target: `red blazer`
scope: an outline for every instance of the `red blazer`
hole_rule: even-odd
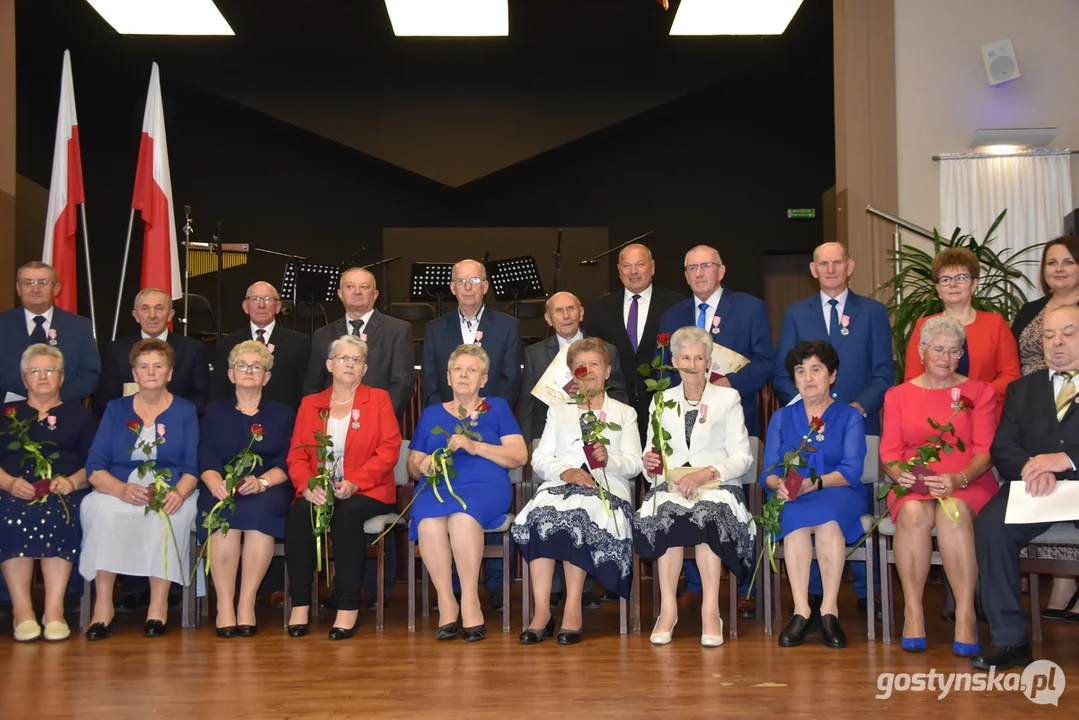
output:
[[[1002,409],[1007,387],[1012,381],[1022,376],[1016,340],[1002,316],[990,312],[976,311],[976,320],[965,328],[969,353],[969,377],[990,384],[996,392],[998,420]],[[923,369],[919,353],[920,329],[929,316],[918,320],[907,347],[904,381],[908,381],[922,373]]]
[[[358,409],[360,428],[355,429],[349,426],[346,436],[343,477],[358,486],[358,492],[379,501],[391,504],[396,502],[396,488],[394,470],[399,457],[402,439],[389,394],[384,390],[372,388],[361,384],[357,387],[352,409]],[[307,486],[309,479],[317,473],[317,456],[314,448],[304,448],[299,446],[313,444],[315,429],[325,432],[326,422],[319,413],[330,408],[331,387],[320,393],[304,397],[297,413],[291,447],[287,460],[289,475],[299,495]]]

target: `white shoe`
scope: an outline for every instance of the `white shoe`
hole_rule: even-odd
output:
[[[656,624],[650,636],[650,642],[655,645],[665,645],[671,643],[674,628],[677,624],[677,618],[670,631],[664,632],[657,632],[655,628],[659,625],[660,619],[657,618]]]
[[[46,641],[53,642],[67,640],[70,636],[71,632],[67,623],[63,621],[53,621],[47,623],[44,628],[44,637]]]
[[[42,629],[36,620],[27,620],[14,627],[14,639],[18,642],[28,642],[36,640],[42,635]]]
[[[705,647],[717,647],[722,646],[724,642],[723,629],[723,622],[721,617],[720,620],[719,635],[713,635],[701,634],[701,645]]]

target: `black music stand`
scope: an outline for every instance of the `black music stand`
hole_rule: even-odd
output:
[[[436,318],[442,316],[442,304],[444,300],[452,296],[450,286],[452,279],[452,273],[453,263],[423,263],[417,262],[412,264],[410,287],[410,302],[428,302],[433,298],[436,303]]]
[[[311,309],[310,318],[310,335],[314,333],[315,304],[332,302],[335,297],[339,284],[341,269],[335,266],[303,262],[290,262],[285,265],[281,291],[282,297],[291,297],[293,304],[293,330],[296,328],[298,298],[302,296],[310,302]]]
[[[496,300],[500,302],[512,301],[514,317],[518,317],[518,307],[521,300],[547,298],[534,256],[525,256],[514,258],[490,261],[488,265],[488,275]]]

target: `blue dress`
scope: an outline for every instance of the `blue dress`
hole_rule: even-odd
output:
[[[262,464],[251,473],[257,477],[274,468],[280,469],[288,476],[287,459],[296,415],[289,406],[263,399],[255,415],[246,415],[237,409],[235,397],[210,403],[207,407],[202,421],[199,448],[199,475],[208,470],[216,471],[225,477],[225,467],[251,441],[251,425],[260,423],[264,429],[263,439],[254,443],[250,449],[262,458]],[[284,537],[286,517],[296,490],[290,481],[254,495],[235,495],[236,511],[222,510],[221,517],[228,520],[231,531],[255,531],[280,539]],[[204,542],[207,533],[202,522],[218,500],[204,487],[197,502],[199,511],[196,522],[199,541]]]
[[[834,401],[822,415],[824,441],[819,441],[811,435],[810,445],[819,449],[814,453],[807,453],[807,463],[821,476],[838,470],[850,484],[811,491],[784,505],[780,518],[781,530],[778,539],[793,531],[806,527],[814,527],[833,520],[837,522],[848,544],[855,542],[863,535],[861,517],[866,507],[866,494],[861,482],[866,454],[866,443],[863,417],[854,407]],[[801,400],[792,405],[781,408],[773,415],[769,425],[763,468],[759,481],[769,498],[775,493],[766,487],[766,477],[780,473],[781,468],[768,469],[781,462],[783,453],[797,448],[809,429],[809,422]]]
[[[508,470],[487,459],[459,450],[453,455],[456,477],[452,482],[454,492],[468,505],[466,510],[449,494],[444,481],[438,488],[444,502],[439,502],[429,486],[425,486],[417,495],[410,511],[409,537],[415,542],[418,538],[418,523],[425,518],[442,517],[464,511],[486,529],[493,529],[501,525],[511,505],[512,491]],[[433,427],[438,426],[452,433],[459,420],[439,403],[425,408],[410,442],[410,449],[428,454],[445,445],[448,439],[445,435],[432,433]],[[502,398],[488,397],[490,410],[480,415],[475,429],[486,444],[501,445],[501,437],[522,434],[518,424],[506,402]]]
[[[32,505],[7,493],[0,493],[0,562],[17,557],[43,558],[56,557],[76,563],[81,543],[82,532],[79,514],[80,503],[90,490],[84,489],[64,497],[70,516],[70,524],[58,497],[50,496],[45,501]],[[27,433],[31,441],[56,443],[42,446],[43,454],[59,453],[59,457],[53,461],[54,476],[68,476],[83,468],[94,436],[95,425],[92,411],[77,402],[66,402],[50,410],[49,414],[57,419],[51,429],[46,421],[34,422]],[[32,483],[38,480],[33,473],[33,462],[25,462],[25,453],[21,450],[9,451],[6,446],[15,436],[0,437],[0,465],[6,473]],[[18,419],[24,421],[38,414],[25,401],[6,406],[16,408]],[[2,418],[0,426],[8,427],[8,419]]]

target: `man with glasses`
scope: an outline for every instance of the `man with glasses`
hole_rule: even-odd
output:
[[[297,410],[303,397],[303,385],[310,353],[310,342],[307,335],[282,326],[276,320],[281,306],[279,294],[274,286],[262,280],[250,285],[241,306],[249,319],[248,326],[232,333],[219,340],[216,359],[212,394],[214,401],[234,396],[234,388],[227,375],[229,352],[242,341],[254,340],[264,344],[274,357],[274,367],[269,381],[263,389],[262,397],[267,400],[285,404]]]
[[[102,417],[109,401],[134,393],[138,389],[133,380],[129,354],[135,343],[142,339],[154,338],[166,341],[176,353],[172,378],[168,384],[169,392],[192,402],[201,418],[210,394],[210,375],[204,344],[197,340],[169,331],[168,326],[174,316],[173,301],[166,292],[156,288],[141,290],[136,296],[132,314],[141,329],[139,333],[113,341],[107,345],[102,357],[102,371],[93,403],[96,416]]]
[[[0,342],[5,349],[0,359],[0,389],[3,393],[5,402],[23,399],[26,393],[19,366],[21,355],[30,344],[45,343],[56,347],[63,353],[65,364],[65,379],[60,391],[62,401],[79,401],[93,394],[97,386],[101,370],[101,364],[91,322],[86,318],[53,306],[54,297],[62,290],[54,269],[47,264],[33,260],[18,269],[16,279],[16,289],[22,306],[0,313]]]

